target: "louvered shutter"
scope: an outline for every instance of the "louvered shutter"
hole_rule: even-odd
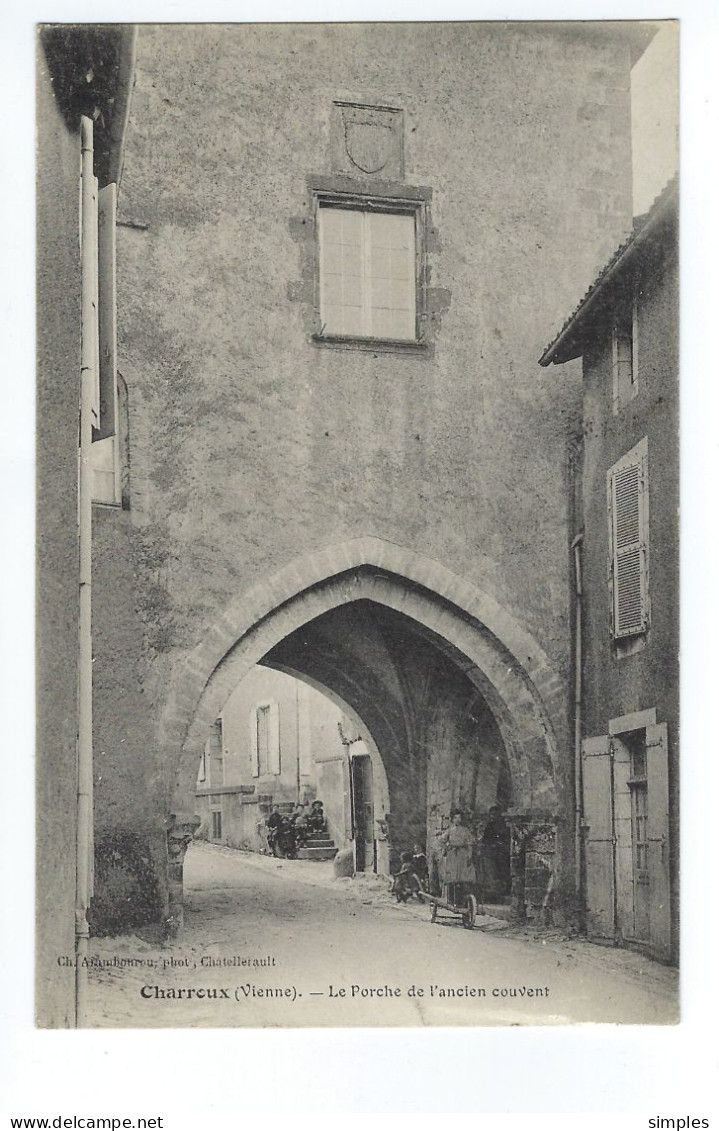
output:
[[[636,459],[624,461],[609,473],[610,534],[612,546],[611,572],[612,576],[613,634],[617,638],[638,634],[646,630],[648,619],[646,509],[646,460],[638,455]]]

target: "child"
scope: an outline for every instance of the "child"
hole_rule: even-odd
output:
[[[421,887],[412,862],[412,854],[403,851],[400,858],[401,866],[393,881],[392,890],[398,902],[405,902],[412,897],[418,898]]]
[[[313,833],[324,833],[326,830],[326,824],[323,807],[323,802],[318,799],[312,802],[311,810],[308,817],[308,821],[310,829]]]
[[[308,818],[303,804],[298,802],[292,815],[291,820],[298,846],[303,847],[305,842],[308,838],[310,832]]]
[[[476,883],[476,876],[474,838],[471,832],[464,824],[462,810],[454,809],[450,815],[450,824],[446,831],[437,838],[443,853],[443,885],[447,886],[448,899],[452,903],[458,903]]]
[[[415,844],[412,857],[412,867],[423,890],[427,890],[428,886],[428,864],[425,852],[420,844]]]

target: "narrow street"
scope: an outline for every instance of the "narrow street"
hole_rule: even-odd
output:
[[[159,947],[136,937],[92,939],[88,1026],[105,1027],[372,1026],[554,1024],[577,1022],[672,1023],[676,1018],[677,973],[642,956],[565,938],[559,931],[521,932],[498,920],[480,916],[471,932],[457,919],[432,925],[427,907],[398,905],[390,895],[386,877],[332,878],[332,865],[306,861],[282,861],[200,843],[191,844],[185,863],[186,910],[184,935],[171,946]]]

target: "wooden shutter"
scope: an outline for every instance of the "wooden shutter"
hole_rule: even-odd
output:
[[[98,212],[97,253],[98,287],[97,292],[99,416],[93,420],[92,464],[93,468],[93,501],[115,505],[121,504],[121,475],[118,436],[118,411],[116,321],[116,184],[109,184],[99,191],[97,201]]]
[[[112,183],[100,190],[98,196],[98,279],[99,361],[99,388],[100,406],[99,439],[107,438],[117,432],[117,343],[116,320],[116,185]]]
[[[273,774],[280,774],[281,770],[281,762],[279,720],[279,703],[272,701],[269,706],[268,733],[268,773]]]
[[[590,937],[614,941],[615,931],[615,882],[612,761],[610,736],[604,735],[585,739],[582,744],[583,795],[585,823],[585,881],[587,932]]]
[[[251,774],[254,778],[259,776],[259,760],[258,737],[258,725],[257,710],[253,707],[250,713],[249,719],[250,755],[250,764]]]
[[[646,728],[648,857],[650,913],[650,947],[657,957],[667,959],[671,958],[671,932],[669,864],[669,794],[668,771],[668,737],[666,724],[657,724]]]
[[[304,682],[298,682],[297,689],[298,703],[298,754],[301,775],[312,776],[313,768],[310,707],[310,689]]]
[[[611,548],[612,625],[614,638],[619,638],[638,634],[646,630],[648,622],[646,458],[635,448],[636,458],[628,457],[609,472],[608,494]]]
[[[88,119],[83,119],[89,135],[87,146],[83,140],[81,186],[81,240],[82,262],[82,366],[91,384],[90,414],[93,429],[98,429],[100,421],[98,311],[98,181],[93,171],[92,124]]]

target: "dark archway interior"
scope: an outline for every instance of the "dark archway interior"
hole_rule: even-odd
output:
[[[511,780],[505,748],[496,722],[483,696],[450,655],[411,618],[368,600],[359,600],[333,609],[311,621],[282,640],[262,659],[264,664],[300,674],[345,700],[365,723],[386,767],[390,800],[390,840],[397,851],[432,838],[440,830],[453,806],[463,808],[470,822],[481,819],[495,802],[505,809],[511,805]]]

